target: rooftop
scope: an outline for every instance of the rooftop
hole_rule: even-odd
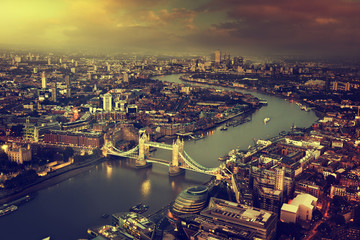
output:
[[[248,223],[252,225],[265,226],[269,221],[276,216],[273,212],[240,204],[220,199],[215,198],[211,198],[208,208],[207,208],[201,212],[201,216],[202,215],[210,217],[214,217],[214,215],[219,219],[224,221],[228,221],[238,225],[241,224]]]
[[[282,206],[281,211],[285,211],[293,213],[296,213],[298,210],[298,206],[297,206],[290,204],[284,203]]]

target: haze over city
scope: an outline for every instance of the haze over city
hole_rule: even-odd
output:
[[[180,240],[236,240],[359,240],[360,234],[360,0],[126,0],[0,0],[0,239],[55,240],[60,239],[97,240],[134,239],[157,240],[167,239]]]
[[[278,0],[272,1],[246,0],[242,1],[230,0],[174,0],[170,1],[160,0],[149,1],[143,0],[126,1],[122,0],[57,0],[53,1],[39,0],[30,1],[22,0],[5,0],[0,2],[0,25],[1,33],[0,46],[7,47],[87,48],[94,49],[116,49],[126,51],[153,53],[207,53],[217,49],[223,49],[236,54],[249,55],[288,54],[311,56],[357,56],[360,52],[358,41],[360,37],[360,1],[354,0],[312,0],[298,1]]]

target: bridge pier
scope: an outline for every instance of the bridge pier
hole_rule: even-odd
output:
[[[149,146],[145,144],[149,141],[149,137],[146,133],[145,130],[141,129],[140,131],[139,129],[139,154],[135,164],[136,168],[145,168],[151,166],[153,165],[145,160],[149,157]]]
[[[176,166],[170,165],[169,168],[169,176],[176,176],[180,175],[185,174],[185,169],[183,169],[178,166]]]
[[[176,141],[173,144],[172,157],[172,161],[169,166],[169,175],[172,176],[176,176],[185,173],[185,169],[180,168],[181,165],[184,164],[182,158],[180,157],[179,159],[180,152],[182,155],[184,146],[184,141],[182,140],[178,137]]]

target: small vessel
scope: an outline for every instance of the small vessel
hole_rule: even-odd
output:
[[[265,125],[270,121],[270,117],[269,119],[268,117],[264,119],[264,123]]]
[[[263,105],[268,105],[268,101],[264,99],[259,99],[259,103]]]
[[[109,217],[109,214],[105,213],[104,214],[103,213],[101,217],[105,219]]]
[[[225,131],[229,129],[225,126],[223,126],[219,129],[222,131]]]
[[[202,135],[197,135],[197,137],[196,135],[194,139],[197,140],[203,139],[205,137]]]
[[[13,205],[10,206],[0,210],[0,216],[3,216],[17,210],[18,208],[17,206]]]
[[[129,209],[132,212],[138,213],[140,214],[146,212],[148,210],[149,206],[145,204],[141,203],[139,204],[138,204],[134,206]]]

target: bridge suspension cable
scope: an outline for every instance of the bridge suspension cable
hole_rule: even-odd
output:
[[[218,168],[208,168],[201,165],[194,160],[184,151],[184,155],[180,153],[179,154],[185,162],[187,164],[192,168],[197,171],[208,174],[214,175],[218,172]]]
[[[119,156],[126,157],[137,158],[138,153],[139,145],[138,145],[131,149],[125,152],[118,149],[111,143],[106,146],[108,151],[112,154]]]

